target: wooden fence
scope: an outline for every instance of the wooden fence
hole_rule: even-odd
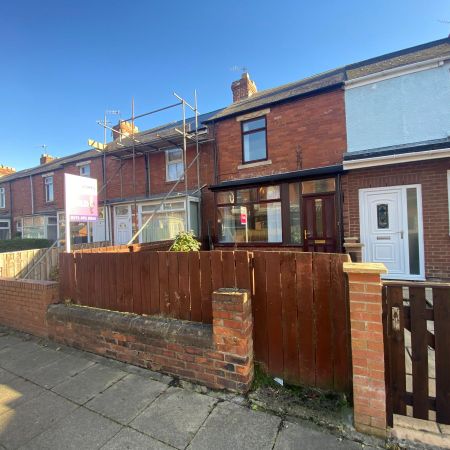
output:
[[[432,420],[445,424],[450,424],[450,360],[449,354],[450,344],[450,284],[438,283],[419,283],[385,282],[383,289],[384,323],[388,394],[388,414],[392,425],[392,414],[409,415],[419,419]]]
[[[44,247],[43,249],[37,249],[18,251],[14,252],[0,253],[0,277],[15,278],[23,278],[28,274],[27,278],[37,280],[49,280],[55,275],[55,269],[58,265],[58,248],[49,249]]]
[[[25,278],[35,280],[54,280],[58,275],[59,260],[58,255],[64,249],[61,247],[53,247],[49,248],[35,249],[0,253],[0,277],[11,278]],[[73,251],[87,251],[98,250],[108,245],[108,242],[97,242],[95,243],[73,245]]]
[[[214,290],[223,287],[236,287],[251,291],[254,319],[254,346],[255,358],[271,375],[281,377],[288,382],[348,392],[351,385],[350,353],[349,348],[350,339],[345,279],[341,264],[349,258],[345,255],[276,251],[212,251],[186,253],[176,252],[80,253],[60,255],[60,286],[62,299],[71,299],[79,304],[106,309],[152,315],[159,314],[180,319],[212,323],[211,295]]]

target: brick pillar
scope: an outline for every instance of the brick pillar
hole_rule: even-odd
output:
[[[387,417],[386,408],[386,394],[382,310],[382,286],[380,277],[382,273],[387,273],[387,269],[383,264],[367,263],[344,263],[344,272],[348,274],[351,333],[351,341],[353,373],[354,425],[358,431],[382,437],[386,436]]]
[[[251,296],[247,290],[230,288],[221,288],[213,293],[212,302],[213,328],[213,340],[216,351],[224,354],[224,362],[219,364],[218,369],[223,371],[223,378],[218,379],[223,388],[241,392],[245,392],[250,389],[254,374],[253,359],[253,346],[252,335],[253,321],[251,309]]]

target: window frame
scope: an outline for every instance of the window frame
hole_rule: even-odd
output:
[[[86,163],[84,164],[80,164],[79,166],[79,170],[80,176],[86,177],[90,177],[91,175],[91,167],[90,163]],[[86,168],[88,168],[89,172],[89,174],[87,175],[82,173],[82,171]]]
[[[267,136],[267,117],[265,115],[239,122],[241,125],[241,156],[243,165],[247,164],[251,164],[259,162],[266,161],[269,159],[268,153]],[[248,161],[245,160],[245,156],[244,137],[248,135],[258,133],[262,131],[264,131],[265,147],[265,156],[264,158],[248,160]],[[244,131],[244,125],[250,122],[254,122],[263,119],[264,119],[264,127],[263,127],[248,131]]]
[[[0,209],[5,209],[6,207],[6,191],[5,187],[0,187]]]
[[[184,179],[184,154],[183,149],[181,149],[177,147],[173,148],[172,148],[165,150],[166,182],[168,182],[173,183]],[[169,177],[169,165],[180,164],[181,162],[183,169],[183,174],[179,178],[171,179]],[[179,151],[181,155],[181,159],[174,161],[169,161],[169,152]]]
[[[49,175],[44,177],[44,189],[45,199],[46,203],[50,203],[54,202],[54,179],[53,175]],[[51,198],[49,198],[48,191],[48,186],[51,185]],[[46,181],[51,180],[51,183],[50,183]]]
[[[218,214],[218,208],[223,207],[239,207],[243,206],[246,207],[247,211],[255,205],[259,204],[280,203],[281,217],[281,241],[272,242],[266,241],[232,242],[219,242],[219,237],[217,234],[217,243],[222,246],[270,246],[280,246],[285,245],[284,239],[285,241],[283,226],[283,183],[274,183],[272,184],[265,184],[241,187],[237,188],[225,189],[215,192],[215,222],[217,226]],[[260,194],[260,188],[266,188],[272,186],[276,186],[279,190],[279,197],[274,199],[263,199]],[[238,203],[237,200],[238,196],[237,192],[241,190],[249,190],[254,188],[256,191],[256,197],[247,201]],[[233,192],[233,202],[222,203],[218,203],[217,199],[219,192]]]

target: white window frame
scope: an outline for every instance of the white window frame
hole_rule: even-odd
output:
[[[170,178],[169,173],[169,166],[178,164],[182,163],[182,172],[183,172],[184,172],[183,151],[182,149],[177,148],[173,148],[165,151],[166,165],[166,181],[169,182],[176,182],[176,181],[184,179],[184,173],[180,174],[182,175],[178,178]],[[181,156],[180,158],[174,161],[169,161],[169,154],[175,152],[180,152]]]
[[[6,190],[4,187],[0,187],[0,209],[5,209],[6,207]]]
[[[7,237],[7,239],[10,239],[11,237],[11,223],[10,219],[0,219],[0,222],[7,222],[8,224],[8,226],[6,227],[0,226],[0,229],[3,230],[8,230]]]
[[[90,163],[79,164],[79,170],[80,176],[89,177],[91,176]],[[86,169],[88,169],[88,174],[83,173],[83,171]]]
[[[53,175],[49,175],[44,177],[44,183],[45,197],[46,203],[49,203],[54,201],[54,180]],[[51,186],[51,197],[50,194],[50,190],[49,186]],[[49,183],[48,180],[52,180]]]

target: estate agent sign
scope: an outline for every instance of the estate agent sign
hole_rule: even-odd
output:
[[[65,203],[66,225],[66,251],[70,253],[70,222],[83,222],[96,221],[98,217],[97,188],[97,180],[92,178],[67,174],[65,174]]]

